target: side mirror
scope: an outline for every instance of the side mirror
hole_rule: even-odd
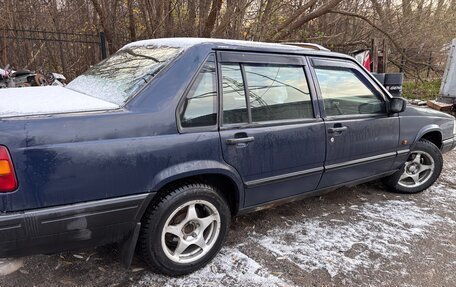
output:
[[[407,102],[405,99],[401,98],[394,97],[392,98],[391,98],[388,104],[388,112],[391,113],[400,113],[406,110]]]

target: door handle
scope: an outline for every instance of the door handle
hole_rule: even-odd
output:
[[[344,126],[339,126],[341,127],[337,127],[329,128],[328,131],[329,134],[340,134],[348,130],[348,127]]]
[[[242,137],[240,138],[227,139],[226,141],[226,144],[230,145],[234,145],[238,144],[245,143],[253,142],[255,138],[253,137]]]

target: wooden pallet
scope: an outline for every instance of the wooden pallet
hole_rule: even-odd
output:
[[[451,112],[453,109],[453,104],[444,103],[433,100],[428,100],[427,102],[427,106],[433,109],[444,112]]]

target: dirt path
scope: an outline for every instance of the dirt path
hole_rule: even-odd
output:
[[[115,247],[111,246],[47,256],[32,256],[24,259],[24,266],[15,273],[0,277],[0,286],[200,286],[388,286],[456,286],[456,203],[456,151],[445,155],[444,171],[438,183],[422,194],[410,196],[387,193],[379,182],[339,190],[330,194],[243,216],[234,219],[228,240],[221,252],[207,267],[186,277],[170,278],[149,272],[144,264],[136,257],[132,269],[126,270],[119,264]]]

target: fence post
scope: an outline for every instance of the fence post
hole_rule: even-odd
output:
[[[102,59],[106,59],[107,57],[106,36],[104,32],[100,32],[99,34],[100,40],[100,45],[101,55]]]

